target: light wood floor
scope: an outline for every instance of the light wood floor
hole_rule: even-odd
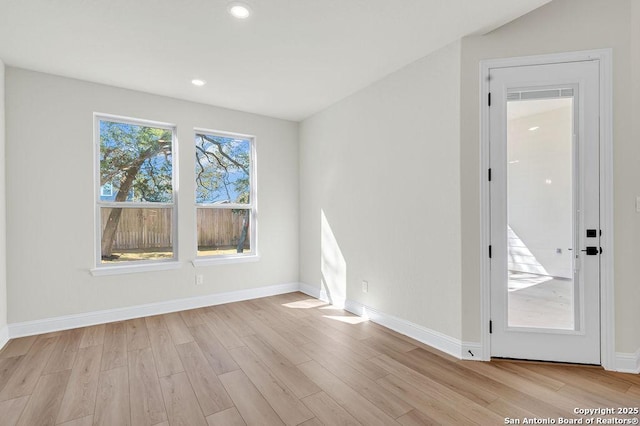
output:
[[[0,424],[5,425],[169,425],[330,425],[505,424],[505,418],[557,417],[574,418],[573,408],[636,407],[640,405],[640,376],[606,372],[598,368],[521,363],[504,361],[487,363],[456,360],[405,337],[299,293],[285,295],[12,340],[0,354]]]

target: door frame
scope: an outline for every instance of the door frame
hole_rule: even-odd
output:
[[[613,130],[612,49],[592,50],[488,60],[480,61],[480,217],[481,231],[480,240],[481,342],[481,359],[487,361],[491,359],[491,343],[489,326],[490,316],[491,282],[489,248],[491,239],[490,226],[490,184],[488,178],[488,173],[490,162],[489,117],[489,74],[491,69],[522,66],[552,64],[598,60],[600,71],[600,219],[602,234],[600,242],[602,247],[600,275],[600,337],[601,365],[608,370],[615,370],[615,322],[613,218]]]

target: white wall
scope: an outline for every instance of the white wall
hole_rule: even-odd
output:
[[[479,61],[486,59],[604,48],[613,48],[614,122],[614,190],[615,262],[616,352],[632,353],[640,348],[640,334],[637,327],[640,322],[638,304],[640,289],[637,267],[640,257],[640,216],[635,211],[635,197],[640,194],[640,169],[638,165],[640,150],[638,127],[638,90],[638,29],[640,25],[637,0],[556,0],[486,35],[464,38],[462,42],[461,117],[461,163],[462,234],[463,332],[464,341],[480,341],[480,292],[479,279],[480,273],[479,172]],[[635,67],[632,74],[632,59]]]
[[[5,199],[6,195],[5,158],[5,64],[0,60],[0,336],[2,329],[7,325],[7,289],[6,280],[7,276],[6,265],[6,203]],[[3,342],[0,340],[0,348]]]
[[[633,126],[632,135],[622,153],[631,157],[624,158],[625,169],[621,177],[625,182],[625,187],[621,189],[626,196],[620,202],[624,204],[626,220],[621,226],[628,226],[628,235],[622,242],[624,249],[628,254],[621,260],[633,263],[620,264],[625,268],[624,277],[627,283],[625,290],[616,300],[625,314],[625,320],[629,322],[618,334],[627,342],[626,346],[630,351],[634,346],[633,340],[635,337],[635,345],[640,355],[640,334],[637,329],[640,322],[640,310],[637,305],[640,300],[640,280],[637,266],[640,262],[640,212],[633,212],[633,200],[628,199],[629,195],[640,196],[640,170],[638,170],[638,161],[640,157],[640,28],[640,1],[631,1],[630,25],[631,29],[631,69],[632,105],[631,114],[627,118],[631,120]],[[618,232],[625,232],[624,227]]]
[[[460,278],[459,93],[460,43],[454,43],[396,72],[304,121],[300,129],[300,275],[303,282],[316,287],[324,286],[336,299],[346,298],[456,338],[460,338]],[[361,280],[368,280],[369,292],[365,294],[361,289]]]
[[[7,142],[7,208],[8,278],[8,318],[11,323],[216,293],[298,281],[298,169],[297,124],[250,114],[8,67],[6,76]],[[107,113],[172,123],[178,127],[179,179],[179,254],[184,264],[180,270],[111,276],[93,277],[88,273],[94,262],[93,112]],[[189,263],[196,255],[194,200],[193,127],[207,128],[257,135],[259,246],[261,257],[260,262],[202,267],[197,270],[204,275],[204,285],[195,287],[195,268]]]

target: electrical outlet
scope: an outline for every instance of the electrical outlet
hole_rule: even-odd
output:
[[[364,293],[368,293],[369,286],[368,281],[363,280],[362,283],[362,290]]]
[[[204,278],[202,274],[197,274],[195,280],[195,284],[198,285],[202,285],[204,281]]]
[[[640,213],[640,197],[637,197],[636,200],[636,212]]]

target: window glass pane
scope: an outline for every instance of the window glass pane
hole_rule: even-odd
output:
[[[196,203],[203,203],[220,204],[231,203],[246,204],[250,202],[250,171],[251,141],[246,139],[203,134],[196,134],[195,140],[196,150]]]
[[[115,202],[172,202],[172,161],[171,157],[172,143],[172,130],[101,120],[99,124],[100,138],[100,201]]]
[[[251,211],[246,209],[197,208],[197,215],[198,245],[198,256],[226,255],[235,254],[252,254],[252,248],[250,244],[252,231],[250,225]]]
[[[576,315],[579,308],[574,273],[574,247],[573,162],[573,123],[574,111],[572,91],[558,89],[521,92],[521,100],[508,101],[507,106],[507,149],[508,267],[508,327],[519,327],[573,330],[577,329]]]
[[[131,261],[143,261],[169,259],[173,258],[172,216],[173,208],[101,208],[101,228],[102,232],[101,242],[102,264]]]

